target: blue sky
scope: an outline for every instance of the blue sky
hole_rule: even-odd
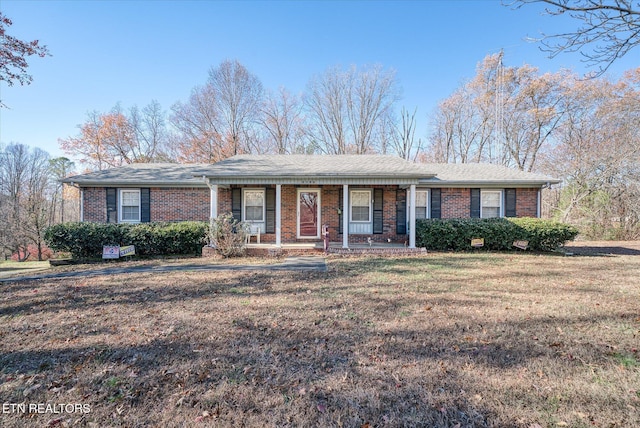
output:
[[[397,107],[418,108],[419,125],[416,136],[426,140],[428,119],[440,100],[450,95],[464,79],[472,78],[477,63],[486,55],[504,49],[506,66],[528,63],[546,72],[569,68],[581,74],[591,70],[581,63],[579,54],[563,54],[552,60],[524,38],[569,30],[576,24],[567,19],[540,15],[543,8],[534,5],[518,10],[503,6],[499,0],[437,1],[338,1],[260,2],[184,1],[49,1],[1,0],[0,10],[14,22],[8,33],[23,40],[38,39],[48,46],[52,56],[43,59],[31,57],[29,71],[35,79],[30,86],[0,86],[0,98],[10,109],[0,109],[0,143],[17,142],[44,149],[54,156],[65,155],[58,147],[58,139],[75,136],[88,111],[108,112],[117,102],[126,110],[134,105],[142,107],[155,99],[167,110],[177,101],[185,101],[193,87],[206,81],[209,69],[226,59],[237,59],[259,78],[268,90],[283,86],[295,93],[302,92],[310,78],[332,66],[379,64],[396,70],[403,97]],[[609,71],[610,77],[619,78],[623,71],[638,66],[637,57],[617,62]]]

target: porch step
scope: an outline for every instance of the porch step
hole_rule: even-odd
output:
[[[405,248],[407,247],[397,248],[391,247],[387,248],[373,247],[369,248],[365,247],[355,248],[344,248],[330,247],[327,253],[343,255],[370,254],[393,255],[405,255],[426,254],[427,252],[426,248]]]

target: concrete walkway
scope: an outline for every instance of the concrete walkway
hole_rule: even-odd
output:
[[[324,257],[316,256],[302,256],[300,257],[286,257],[282,263],[264,264],[188,264],[145,266],[133,266],[111,267],[99,269],[73,271],[47,274],[23,276],[17,276],[9,278],[0,278],[0,283],[7,282],[48,279],[71,278],[105,275],[113,275],[131,273],[142,273],[151,272],[155,273],[174,272],[198,272],[231,270],[232,271],[258,271],[262,270],[273,271],[308,271],[327,272],[326,260]]]

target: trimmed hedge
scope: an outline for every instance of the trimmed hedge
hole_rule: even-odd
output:
[[[137,255],[199,255],[206,240],[208,229],[208,224],[203,222],[150,223],[134,224],[116,224],[88,223],[65,223],[52,226],[45,231],[45,241],[50,248],[56,251],[70,252],[74,259],[101,258],[103,245],[135,245]]]
[[[467,251],[471,249],[470,243],[471,239],[484,238],[484,250],[506,251],[514,249],[513,245],[514,241],[521,240],[529,241],[529,249],[536,251],[554,251],[577,236],[578,230],[572,226],[547,220],[532,218],[518,218],[506,219],[502,218],[488,219],[468,218],[470,219],[421,219],[416,222],[416,244],[431,250],[448,251]]]

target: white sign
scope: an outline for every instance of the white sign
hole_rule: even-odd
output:
[[[103,246],[103,253],[102,258],[105,259],[115,259],[119,258],[120,254],[120,247],[118,246]]]
[[[128,245],[130,246],[125,246],[119,247],[119,253],[120,257],[126,256],[130,256],[135,255],[135,246],[133,245]]]
[[[471,240],[471,246],[475,248],[483,247],[484,245],[484,238],[477,238]]]

